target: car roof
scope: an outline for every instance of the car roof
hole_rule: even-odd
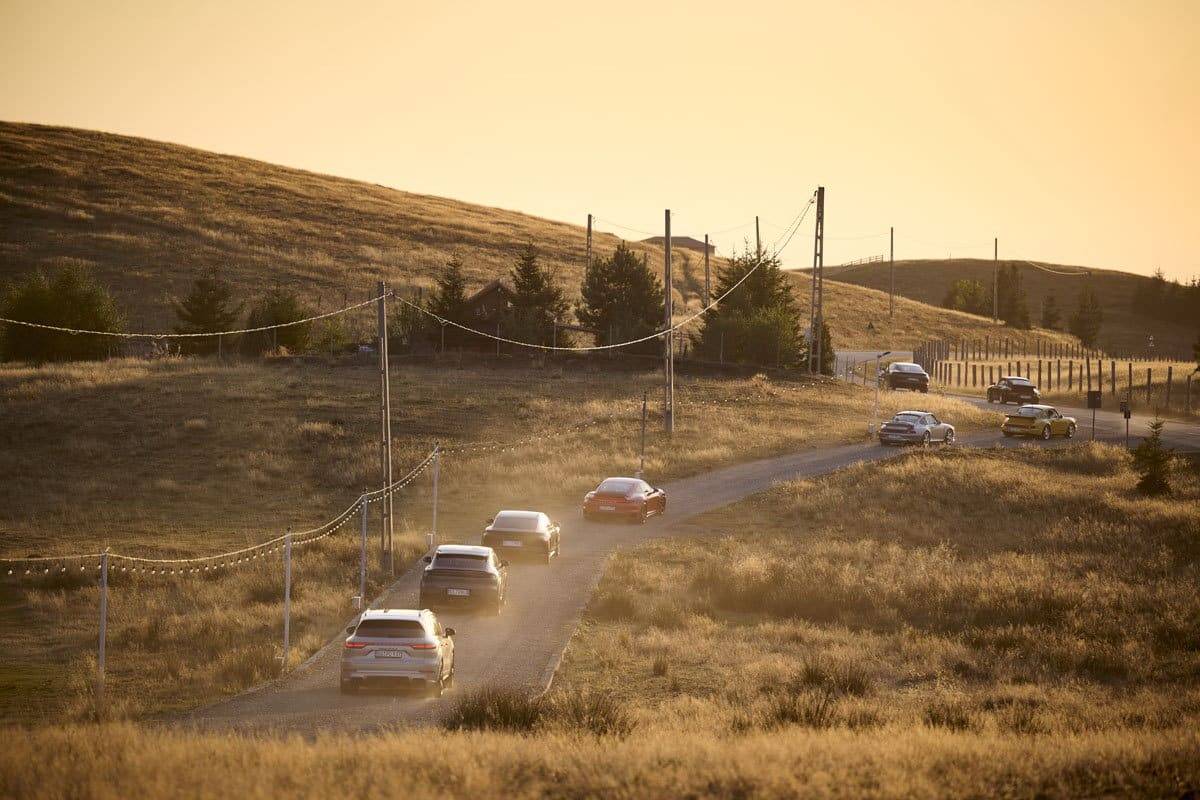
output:
[[[1053,406],[1042,404],[1023,404],[1017,409],[1019,410],[1023,408],[1032,408],[1044,410],[1052,410],[1055,408]]]
[[[898,416],[904,414],[923,415],[933,413],[928,411],[910,410],[904,411],[899,411],[894,415]]]
[[[362,614],[359,620],[374,619],[383,619],[413,621],[421,621],[422,617],[427,612],[423,610],[405,609],[367,609]]]
[[[910,362],[896,361],[888,364],[888,366],[920,366],[914,362]]]
[[[459,555],[486,556],[492,554],[493,550],[489,547],[474,545],[464,545],[445,544],[437,546],[436,554]]]
[[[620,476],[613,476],[606,478],[600,482],[613,481],[628,481],[639,482],[642,480],[638,478]]]
[[[532,518],[539,519],[543,516],[542,512],[522,510],[512,510],[507,509],[497,512],[497,518],[501,515],[510,516],[515,518],[528,519]]]
[[[1001,377],[1000,380],[1022,380],[1029,381],[1030,379],[1026,377],[1017,375],[1007,375]]]

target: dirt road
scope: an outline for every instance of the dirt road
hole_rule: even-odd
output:
[[[322,731],[363,731],[399,724],[427,723],[436,719],[457,692],[489,683],[546,687],[612,550],[654,537],[679,533],[682,521],[770,488],[779,481],[823,474],[855,463],[897,456],[902,451],[870,443],[817,449],[733,466],[667,484],[669,514],[644,526],[583,522],[577,507],[544,509],[563,524],[563,554],[550,565],[512,564],[509,605],[499,617],[447,614],[442,619],[457,630],[456,644],[458,660],[456,685],[440,700],[384,691],[344,696],[337,689],[340,636],[303,667],[270,685],[191,713],[171,722],[204,728],[286,731],[310,735]],[[416,604],[420,569],[414,568],[402,576],[375,607],[412,607]],[[1168,443],[1182,449],[1200,449],[1200,426],[1170,425]],[[1124,422],[1119,415],[1099,415],[1097,438],[1123,440]],[[993,431],[960,436],[959,446],[1017,445]],[[1080,439],[1090,435],[1090,412],[1080,410],[1062,409],[1080,417]],[[1138,430],[1144,430],[1145,420],[1138,420]]]

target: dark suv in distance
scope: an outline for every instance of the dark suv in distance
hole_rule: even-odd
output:
[[[892,390],[905,389],[927,393],[929,389],[930,376],[920,365],[909,362],[895,362],[890,364],[880,373],[880,380],[883,386]]]
[[[463,545],[439,545],[432,556],[424,556],[425,566],[420,585],[419,605],[423,608],[481,607],[498,615],[507,601],[507,562],[500,559],[490,547]]]
[[[987,399],[989,403],[997,403],[1006,404],[1010,402],[1021,404],[1035,404],[1040,402],[1040,393],[1035,385],[1027,379],[1019,376],[1006,376],[1000,378],[997,383],[987,389]]]

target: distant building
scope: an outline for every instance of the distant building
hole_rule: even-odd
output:
[[[705,252],[706,246],[704,242],[685,236],[672,236],[671,239],[672,248],[681,248],[695,251],[701,253]],[[665,243],[665,237],[661,236],[656,236],[641,240],[642,243],[663,247]],[[715,254],[715,245],[709,244],[707,247],[709,255]]]
[[[503,318],[512,306],[512,291],[500,278],[490,282],[466,299],[466,304],[472,320],[477,324],[484,324],[492,326]]]

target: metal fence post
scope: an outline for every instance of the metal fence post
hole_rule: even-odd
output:
[[[291,571],[292,537],[290,528],[285,536],[284,551],[284,591],[283,614],[283,646],[281,672],[287,669],[290,644],[290,616],[291,594]]]
[[[100,555],[100,567],[99,626],[97,664],[96,703],[97,718],[103,714],[105,699],[106,642],[108,597],[108,577],[109,555],[107,549]]]

